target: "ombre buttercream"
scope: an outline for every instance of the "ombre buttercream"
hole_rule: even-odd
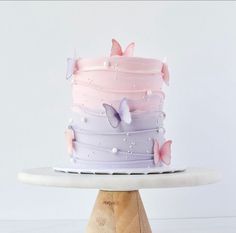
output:
[[[163,83],[169,84],[169,74],[167,65],[161,61],[156,59],[150,59],[137,57],[133,57],[135,43],[130,43],[124,51],[116,40],[112,40],[112,46],[111,53],[109,57],[90,59],[69,59],[68,77],[72,76],[72,119],[69,124],[67,133],[68,149],[73,157],[73,166],[83,169],[88,169],[97,170],[109,168],[115,169],[156,168],[166,166],[170,166],[171,160],[170,141],[165,140],[165,130],[163,127],[163,122],[165,118],[163,107],[165,96],[162,90]]]

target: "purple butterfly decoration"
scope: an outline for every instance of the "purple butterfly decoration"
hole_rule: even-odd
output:
[[[111,105],[104,103],[103,106],[105,108],[107,117],[110,124],[113,128],[117,128],[121,122],[122,121],[126,123],[126,124],[130,124],[132,120],[131,117],[130,109],[126,99],[125,98],[121,100],[118,111],[113,107]]]
[[[67,58],[67,65],[66,78],[67,80],[70,79],[75,72],[77,68],[76,65],[77,60],[74,58]]]

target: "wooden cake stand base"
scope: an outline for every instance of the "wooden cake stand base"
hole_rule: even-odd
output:
[[[106,191],[99,191],[90,219],[87,226],[86,233],[123,233],[151,233],[151,228],[149,224],[145,210],[140,196],[139,191],[122,191],[118,192]]]
[[[21,182],[38,185],[73,188],[91,188],[100,190],[98,195],[89,221],[87,226],[86,233],[152,233],[151,228],[149,224],[141,198],[138,189],[158,188],[165,188],[190,186],[205,185],[216,182],[220,180],[220,174],[216,171],[210,169],[198,168],[188,168],[183,172],[164,174],[140,175],[99,175],[77,174],[72,174],[60,172],[56,172],[51,168],[37,168],[23,171],[18,174],[18,178]]]

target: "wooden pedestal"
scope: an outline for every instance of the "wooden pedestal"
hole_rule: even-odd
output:
[[[151,233],[151,229],[145,211],[139,192],[140,191],[119,191],[121,192],[113,191],[99,191],[94,207],[94,208],[87,226],[86,233]]]

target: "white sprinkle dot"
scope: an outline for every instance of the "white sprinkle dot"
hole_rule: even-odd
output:
[[[125,138],[123,138],[123,141],[126,142],[128,140]]]
[[[87,122],[87,118],[83,117],[81,117],[81,122],[87,123],[85,122]]]
[[[164,133],[165,131],[166,130],[162,127],[160,127],[158,131],[160,133]]]
[[[116,154],[118,151],[118,149],[116,148],[112,148],[112,153]]]
[[[73,119],[71,117],[69,120],[69,123],[72,123],[73,121]]]
[[[104,61],[104,65],[105,67],[109,67],[110,66],[110,62],[108,61]]]
[[[149,96],[152,95],[152,90],[147,90],[147,93],[145,93]]]

